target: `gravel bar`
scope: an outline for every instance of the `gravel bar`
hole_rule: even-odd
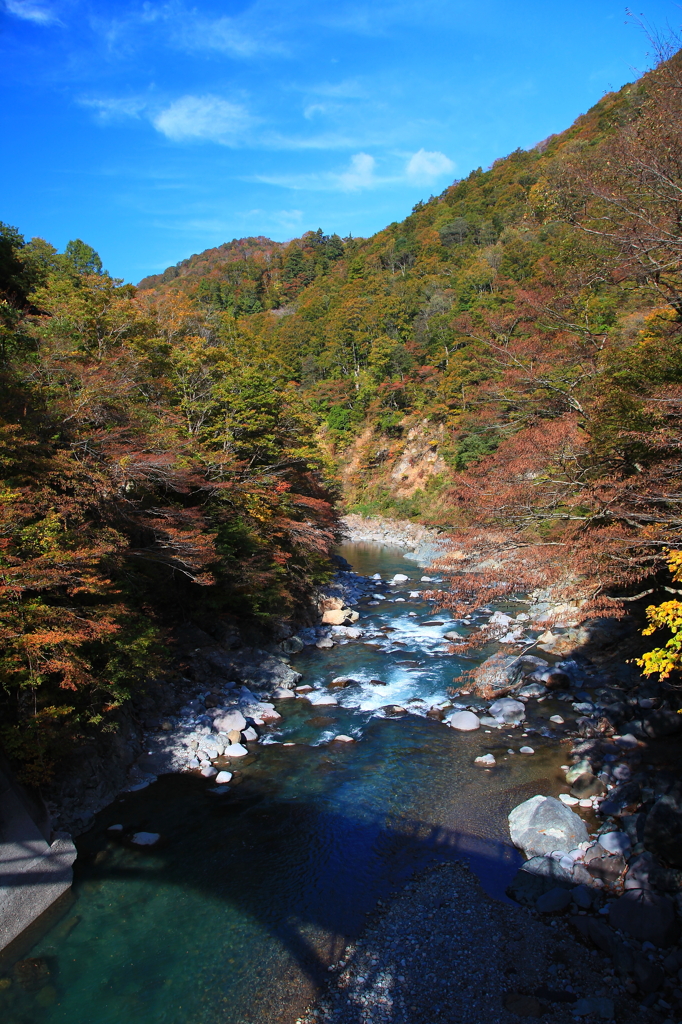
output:
[[[318,1001],[296,1020],[296,1024],[439,1024],[512,1024],[522,1017],[541,1017],[555,1024],[611,1020],[644,1024],[663,1021],[660,1014],[645,1008],[622,988],[607,958],[575,941],[564,916],[546,923],[530,910],[490,898],[468,868],[458,862],[430,868],[383,905],[360,939],[347,947],[340,961],[330,967],[331,979]]]

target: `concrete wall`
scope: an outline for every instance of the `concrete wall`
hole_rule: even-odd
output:
[[[4,758],[0,757],[0,950],[9,944],[71,886],[73,874],[72,865],[76,857],[76,850],[70,836],[65,833],[50,833],[48,815],[41,802],[31,797],[15,781]]]

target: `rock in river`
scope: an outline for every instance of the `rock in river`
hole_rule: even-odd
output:
[[[141,831],[133,834],[132,839],[133,843],[140,846],[151,846],[156,844],[160,840],[160,835],[161,834]]]
[[[467,711],[459,711],[452,714],[447,718],[447,722],[450,727],[459,731],[472,731],[480,728],[480,720],[473,712]]]
[[[508,818],[512,842],[529,856],[543,856],[557,850],[572,850],[588,839],[587,829],[582,819],[556,798],[537,795],[513,809]]]
[[[228,734],[231,730],[236,730],[240,732],[247,727],[247,723],[243,714],[237,709],[226,711],[222,711],[213,718],[213,728],[215,732]]]
[[[525,719],[525,707],[523,703],[509,698],[502,698],[493,702],[489,709],[490,714],[499,721],[509,724],[521,722]]]

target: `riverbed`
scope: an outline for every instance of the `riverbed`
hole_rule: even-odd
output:
[[[372,544],[345,544],[339,551],[359,574],[381,576],[372,595],[358,607],[363,635],[323,651],[310,646],[291,660],[317,694],[334,696],[336,704],[314,704],[304,698],[279,702],[282,720],[264,731],[254,758],[245,758],[229,787],[219,787],[193,773],[166,775],[142,791],[125,794],[98,815],[92,829],[79,838],[72,903],[60,921],[22,955],[44,959],[50,977],[29,991],[15,982],[0,991],[0,1013],[11,1024],[256,1024],[292,1021],[317,990],[347,941],[362,932],[367,915],[378,902],[433,860],[465,859],[491,895],[501,898],[521,859],[508,840],[506,816],[512,807],[535,793],[557,793],[563,778],[559,743],[533,736],[534,756],[520,755],[521,730],[457,733],[425,715],[428,708],[447,701],[470,662],[454,657],[444,633],[468,628],[440,613],[420,593],[434,586],[421,567],[397,550]],[[132,847],[106,831],[111,824],[162,834],[161,842],[148,849]],[[477,755],[491,751],[498,759],[493,771],[473,764]],[[344,674],[356,681],[343,689],[327,689],[331,680]],[[395,586],[387,583],[397,573],[409,578]],[[397,705],[413,713],[386,710]],[[339,733],[354,741],[337,742]]]

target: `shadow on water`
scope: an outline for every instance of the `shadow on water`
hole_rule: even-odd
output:
[[[162,777],[156,785],[107,809],[91,832],[80,838],[75,903],[64,920],[33,948],[32,955],[46,958],[51,970],[50,984],[27,993],[16,984],[0,994],[0,1008],[7,1003],[7,1024],[91,1024],[115,1024],[131,1018],[138,1024],[196,1021],[202,1024],[290,1021],[319,990],[348,940],[359,935],[375,903],[432,862],[468,861],[490,891],[500,896],[518,865],[518,855],[505,843],[411,816],[377,814],[371,807],[328,799],[290,799],[253,777],[222,796],[202,779],[187,775]],[[131,832],[153,827],[163,836],[155,847],[139,848],[130,843]],[[125,832],[115,840],[105,829],[115,820],[124,824]],[[322,759],[309,770],[334,772],[337,766]]]

